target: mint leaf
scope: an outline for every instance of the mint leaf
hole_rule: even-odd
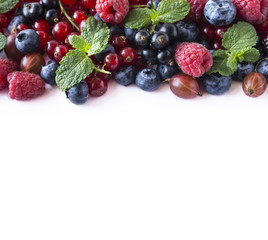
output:
[[[246,22],[238,22],[238,23],[229,28],[227,32],[225,33],[223,37],[222,44],[225,48],[231,52],[234,51],[238,51],[242,49],[246,49],[246,48],[255,46],[257,42],[258,39],[256,31],[254,27],[250,24]]]
[[[123,23],[125,28],[137,29],[141,29],[145,27],[149,26],[152,24],[151,15],[151,10],[147,8],[136,8],[132,10],[131,10],[125,18]]]
[[[104,22],[98,21],[94,18],[93,17],[89,17],[86,23],[85,27],[82,28],[81,35],[87,44],[89,44],[90,48],[87,52],[88,52],[88,55],[92,55],[100,53],[100,52],[106,48],[110,35],[110,31],[108,27]]]
[[[214,52],[213,57],[213,65],[208,73],[209,74],[215,73],[217,72],[224,76],[228,76],[232,74],[233,74],[233,72],[232,68],[229,67],[227,63],[229,55],[228,54],[225,50],[218,50]],[[230,61],[229,64],[231,64]]]
[[[56,82],[58,86],[62,91],[66,91],[66,90],[71,88],[80,82],[84,79],[92,72],[94,68],[94,64],[93,64],[91,59],[85,53],[78,50],[72,50],[67,53],[67,54],[62,60],[59,67],[56,72]]]
[[[19,0],[0,0],[0,14],[2,14],[10,11],[18,4]]]
[[[7,38],[0,32],[0,52],[3,48],[4,49],[5,46],[7,42]]]
[[[87,52],[90,48],[90,45],[86,43],[84,39],[80,36],[75,35],[71,36],[69,40],[71,45],[75,48],[83,52]]]
[[[229,76],[230,75],[237,71],[237,57],[238,59],[241,53],[232,52],[229,56],[227,60],[227,65],[230,70]]]
[[[173,23],[183,19],[187,16],[190,10],[190,3],[184,0],[162,0],[159,4],[157,10],[158,17],[154,20],[157,22],[168,23]]]
[[[245,52],[243,56],[244,57],[244,61],[248,62],[253,63],[257,62],[260,56],[260,54],[259,50],[255,48],[252,48],[246,51]]]

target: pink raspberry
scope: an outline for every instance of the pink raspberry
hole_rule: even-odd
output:
[[[200,20],[202,19],[204,15],[203,13],[204,7],[206,3],[209,0],[185,0],[191,4],[191,9],[188,15],[187,16],[187,20],[196,21]]]
[[[178,45],[175,50],[175,59],[178,64],[184,73],[194,77],[199,77],[201,76],[208,71],[209,71],[213,63],[213,59],[211,54],[208,49],[207,49],[202,45],[197,43],[191,42],[185,42]]]
[[[268,0],[232,0],[237,9],[237,14],[240,19],[247,21],[253,24],[259,24],[263,22],[264,22],[267,17],[268,13]]]
[[[96,8],[95,6],[97,12],[103,21],[109,23],[118,23],[122,22],[129,11],[129,1],[127,0],[97,0],[96,4]]]
[[[0,59],[0,90],[1,90],[7,87],[8,85],[7,77],[9,73],[11,73],[17,70],[18,70],[18,64],[15,62],[9,59]]]
[[[34,97],[41,94],[43,91],[45,87],[45,83],[41,78],[39,75],[28,73],[30,72],[12,72],[14,73],[10,73],[7,77],[7,79],[9,83],[9,94],[10,98],[18,100],[26,100]]]

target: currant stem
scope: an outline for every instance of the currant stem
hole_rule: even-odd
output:
[[[154,11],[155,9],[154,5],[153,0],[151,0],[151,7]]]
[[[58,0],[61,11],[69,21],[72,25],[72,26],[78,30],[79,32],[79,27],[76,25],[72,19],[67,13],[62,4],[60,0],[59,1]]]
[[[110,74],[112,73],[103,69],[100,69],[96,67],[94,67],[94,68],[96,72],[100,72],[106,74]]]
[[[151,36],[155,31],[156,25],[154,24],[151,29],[150,32]]]

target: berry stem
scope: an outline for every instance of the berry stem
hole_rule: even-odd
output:
[[[150,35],[153,35],[151,34],[155,33],[155,31],[156,25],[154,24],[151,29],[150,31]]]
[[[111,74],[111,72],[104,70],[104,65],[102,69],[95,67],[94,68],[96,72],[100,72],[106,74]]]
[[[149,6],[145,5],[130,5],[130,8],[149,8]]]
[[[154,11],[155,9],[154,5],[153,0],[151,0],[151,7]]]
[[[62,4],[60,0],[59,1],[58,0],[61,11],[69,21],[72,25],[72,26],[78,30],[79,32],[79,27],[76,25],[72,19],[67,13]]]

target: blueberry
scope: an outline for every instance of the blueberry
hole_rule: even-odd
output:
[[[124,86],[126,86],[130,85],[130,84],[135,82],[137,72],[134,66],[128,66],[130,67],[121,68],[120,71],[116,72],[115,75],[115,81],[120,84]]]
[[[212,56],[216,50],[212,49],[209,50],[209,51],[211,54]]]
[[[173,54],[168,50],[161,50],[163,51],[159,51],[157,55],[157,59],[160,64],[168,64],[169,61],[173,60]]]
[[[44,7],[44,8],[49,9],[58,9],[59,7],[58,0],[41,0],[41,2]]]
[[[111,33],[113,37],[118,36],[124,36],[124,32],[119,26],[115,25],[113,25],[110,29]]]
[[[43,18],[44,12],[44,10],[41,4],[39,3],[33,2],[35,3],[30,3],[24,4],[24,5],[22,10],[23,16],[30,20],[35,20]]]
[[[59,66],[59,62],[49,61],[47,65],[43,66],[42,65],[42,69],[40,75],[43,80],[47,83],[51,85],[55,85],[56,70],[57,70]]]
[[[23,53],[32,53],[38,50],[38,49],[40,45],[40,38],[38,34],[32,29],[27,29],[18,33],[18,34],[15,40],[15,44],[18,50]]]
[[[20,24],[24,24],[29,25],[29,21],[23,16],[15,16],[11,21],[8,27],[9,34],[10,33],[11,33],[13,28],[18,26]]]
[[[245,76],[254,71],[254,65],[253,63],[241,62],[242,63],[238,63],[237,68],[238,66],[237,72],[232,75],[232,79],[234,80],[243,81],[245,77]]]
[[[95,55],[95,57],[98,61],[103,62],[106,55],[107,55],[112,52],[115,52],[115,50],[113,46],[114,45],[108,44],[104,50],[100,53]]]
[[[156,10],[158,6],[161,1],[162,0],[153,0],[154,9]],[[147,7],[148,5],[151,9],[152,8],[151,4],[151,0],[149,0],[147,4]]]
[[[257,65],[257,69],[256,69],[258,73],[260,73],[264,75],[268,83],[268,58],[266,58],[264,59]]]
[[[225,26],[233,22],[236,16],[237,11],[235,5],[229,0],[209,0],[206,4],[204,8],[204,15],[207,21],[212,24],[218,26]]]
[[[203,83],[205,90],[209,93],[213,95],[221,95],[228,91],[230,89],[232,82],[232,80],[230,76],[222,76],[219,74],[212,74],[210,75],[206,75],[202,76]]]
[[[59,14],[57,10],[55,9],[49,9],[45,14],[45,20],[49,22],[50,23],[55,23],[59,21]]]
[[[263,50],[267,55],[268,53],[268,35],[266,35],[266,36],[263,40],[261,44]]]
[[[146,49],[143,49],[142,52],[142,57],[144,61],[150,64],[156,64],[157,60],[157,52],[154,50],[150,48]]]
[[[84,79],[83,81],[82,81],[70,89],[66,91],[66,95],[69,100],[73,103],[77,105],[79,105],[84,104],[87,100],[89,96],[88,87],[88,86]]]
[[[168,34],[164,32],[159,32],[161,31],[154,33],[154,35],[152,37],[151,42],[152,46],[156,49],[162,49],[168,46],[168,45],[170,41]]]
[[[94,16],[95,19],[99,21],[103,22],[103,21],[98,13],[97,12]]]
[[[167,79],[172,77],[173,76],[177,73],[179,72],[179,68],[177,66],[173,65],[174,66],[162,65],[158,65],[157,70],[161,77],[163,81]]]
[[[140,88],[145,91],[153,91],[157,89],[159,87],[161,80],[160,74],[156,71],[156,70],[147,68],[142,70],[137,74],[136,79],[136,85]]]
[[[167,33],[170,39],[170,41],[172,41],[178,39],[179,36],[177,28],[175,24],[169,23],[167,23],[163,25],[162,26],[159,31],[161,31]]]
[[[145,47],[149,45],[150,44],[150,40],[151,36],[150,36],[149,32],[148,32],[145,30],[141,30],[137,32],[135,36],[135,41],[138,46]]]
[[[199,29],[197,25],[194,23],[193,23],[186,21],[181,21],[176,24],[176,25],[179,35],[179,39],[182,41],[190,42],[194,42],[196,40],[199,33]]]
[[[182,43],[183,42],[178,41],[174,41],[176,42],[173,42],[171,46],[173,48],[173,52],[175,50],[178,45]]]
[[[135,30],[130,28],[125,28],[124,31],[126,38],[131,41],[135,41],[135,36],[138,31],[139,30]]]

